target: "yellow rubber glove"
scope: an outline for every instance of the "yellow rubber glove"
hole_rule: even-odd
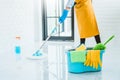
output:
[[[91,54],[93,54],[95,58],[94,57],[94,62],[93,67],[97,69],[98,69],[98,66],[99,64],[101,68],[102,64],[100,57],[100,50],[93,50],[95,51]]]
[[[91,51],[89,50],[86,56],[86,60],[84,64],[85,66],[89,66],[92,65],[91,62]]]
[[[102,64],[102,63],[100,59],[100,50],[89,50],[86,57],[86,62],[83,64],[86,66],[90,66],[96,69],[98,69],[98,65],[100,65],[101,68]]]
[[[86,50],[86,46],[83,44],[81,44],[77,49],[76,47],[76,51],[85,50]]]

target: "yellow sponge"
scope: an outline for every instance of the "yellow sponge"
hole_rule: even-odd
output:
[[[85,50],[86,50],[86,46],[83,44],[81,44],[77,49],[76,47],[76,51]]]

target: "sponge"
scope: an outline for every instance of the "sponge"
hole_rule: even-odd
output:
[[[86,46],[83,44],[81,44],[77,49],[76,47],[76,51],[85,50],[86,50]]]
[[[85,62],[86,58],[86,53],[88,52],[84,50],[82,51],[71,51],[70,53],[71,57],[71,61],[72,63],[77,62]]]

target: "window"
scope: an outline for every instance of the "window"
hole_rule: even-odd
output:
[[[59,17],[62,15],[62,12],[66,5],[66,1],[68,0],[50,0],[52,1],[48,0],[41,0],[43,1],[42,4],[43,4],[42,7],[42,19],[43,23],[42,21],[43,31],[43,40],[45,40],[51,32],[54,27],[57,26]],[[52,35],[49,40],[72,40],[70,41],[74,40],[74,15],[73,11],[74,12],[72,8],[70,12],[69,10],[69,14],[64,22],[65,23],[60,24],[60,27],[59,25],[56,31],[55,34]]]

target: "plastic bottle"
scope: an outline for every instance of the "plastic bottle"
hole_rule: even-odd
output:
[[[21,37],[20,36],[16,36],[15,39],[15,50],[16,62],[16,67],[19,69],[21,69],[22,61],[21,63],[22,58],[21,57]]]
[[[20,36],[16,36],[15,38],[16,40],[15,48],[15,52],[16,54],[20,54],[21,52],[21,48],[20,43],[21,37]]]

